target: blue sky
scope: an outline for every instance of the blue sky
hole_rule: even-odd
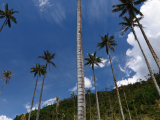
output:
[[[16,116],[28,112],[31,104],[36,80],[33,73],[30,73],[31,67],[35,67],[34,63],[40,63],[41,65],[45,65],[45,61],[36,57],[42,56],[44,51],[48,50],[51,54],[56,53],[55,59],[51,60],[56,64],[57,68],[51,66],[51,72],[48,72],[45,79],[41,106],[42,108],[48,105],[55,103],[55,97],[58,95],[62,99],[70,97],[73,90],[77,95],[76,86],[77,81],[76,64],[76,24],[77,20],[76,15],[77,0],[72,0],[69,2],[66,0],[26,0],[28,1],[20,0],[13,1],[7,0],[2,0],[0,4],[0,9],[4,10],[4,6],[7,2],[10,10],[12,7],[14,10],[20,12],[14,14],[17,20],[17,25],[11,21],[11,29],[8,25],[3,28],[0,34],[1,45],[0,52],[1,60],[0,64],[1,70],[7,70],[12,69],[14,74],[7,85],[5,85],[0,96],[0,118],[4,117],[4,120],[12,120]],[[129,82],[134,83],[139,78],[145,79],[145,77],[149,72],[137,43],[134,39],[133,33],[129,31],[123,36],[120,36],[121,32],[118,30],[122,27],[117,23],[123,22],[122,18],[117,17],[121,13],[112,13],[112,6],[120,2],[117,0],[108,1],[104,0],[81,0],[82,8],[82,29],[83,51],[83,56],[84,58],[88,57],[87,52],[93,54],[97,49],[96,44],[102,41],[99,35],[103,36],[108,33],[111,37],[113,34],[118,45],[115,48],[115,52],[110,52],[112,60],[114,71],[118,84],[122,84],[127,85]],[[144,15],[144,17],[140,23],[147,28],[143,30],[145,31],[148,38],[158,57],[160,58],[159,50],[160,51],[159,43],[160,35],[159,29],[160,25],[160,15],[155,16],[154,13],[160,14],[160,0],[148,0],[147,3],[136,6]],[[101,67],[95,67],[95,71],[97,90],[99,91],[114,85],[113,77],[109,60],[104,47],[104,49],[97,51],[97,57],[102,56],[104,63],[99,66]],[[135,28],[139,40],[152,68],[157,73],[158,69],[139,29],[140,28]],[[91,88],[93,93],[94,93],[93,75],[91,67],[85,65],[84,70],[86,89]],[[38,104],[43,77],[39,77],[38,83],[33,106],[33,110],[38,107]],[[0,19],[0,25],[2,25],[5,19]],[[2,87],[4,80],[0,82]],[[4,76],[1,71],[0,76]]]

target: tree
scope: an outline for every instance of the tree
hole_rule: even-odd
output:
[[[6,18],[6,19],[3,24],[0,30],[1,33],[1,31],[3,27],[3,26],[8,24],[8,25],[10,29],[11,25],[10,19],[15,23],[17,24],[16,18],[13,16],[11,16],[15,13],[20,13],[17,11],[12,11],[15,9],[10,9],[9,11],[8,6],[8,4],[6,3],[5,7],[5,11],[0,10],[0,15],[3,15],[1,16],[0,17],[1,18],[7,17]]]
[[[91,53],[86,53],[88,54],[90,58],[85,58],[84,60],[88,61],[88,62],[84,64],[86,65],[92,66],[92,67],[94,78],[94,82],[95,88],[96,100],[97,108],[98,116],[98,120],[100,120],[100,114],[99,105],[97,92],[96,85],[95,77],[94,68],[95,65],[99,66],[98,62],[99,63],[103,63],[101,59],[103,57],[96,57],[96,52],[98,51],[95,51],[94,55],[89,54]]]
[[[87,94],[89,94],[89,99],[90,111],[90,120],[91,120],[91,102],[90,98],[91,90],[89,88],[87,91]]]
[[[86,120],[86,111],[85,96],[85,88],[84,75],[84,71],[83,56],[82,41],[82,27],[81,12],[81,0],[77,0],[77,37],[76,35],[77,39],[77,113],[78,111],[77,116],[77,120],[82,120],[80,119]]]
[[[2,81],[5,77],[5,80],[1,89],[0,94],[1,94],[3,88],[5,83],[8,84],[9,83],[9,79],[11,79],[11,76],[15,74],[14,73],[10,73],[14,70],[9,70],[5,71],[3,70],[2,72],[4,76],[0,77]]]
[[[75,114],[75,100],[76,94],[73,92],[71,95],[72,99],[73,97],[74,103],[73,101],[74,105],[74,116],[73,114],[74,120],[75,120],[75,116],[74,118]]]
[[[55,56],[55,52],[54,54],[49,53],[47,49],[46,53],[44,50],[43,53],[44,51],[44,56],[39,56],[36,58],[41,58],[45,60],[46,60],[46,69],[47,69],[47,64],[49,64],[49,72],[50,70],[50,64],[52,64],[55,68],[56,66],[51,60],[52,58],[53,60]],[[47,74],[44,74],[42,85],[41,90],[39,101],[38,109],[37,114],[36,120],[39,120],[40,107],[42,95],[43,88],[45,76]],[[46,71],[46,70],[45,70],[45,71]]]
[[[140,24],[138,19],[135,14],[136,13],[140,14],[142,16],[144,15],[135,7],[133,6],[136,5],[140,4],[146,1],[148,0],[136,0],[138,1],[132,0],[120,0],[122,4],[114,5],[113,4],[113,8],[116,8],[111,11],[113,12],[117,12],[122,11],[120,15],[118,16],[121,17],[128,11],[129,13],[129,17],[131,17],[131,19],[135,18],[137,23],[138,23],[138,25],[143,35],[145,40],[152,55],[159,69],[159,74],[160,72],[160,63],[159,59],[153,49],[145,33],[142,28],[142,25]]]
[[[114,48],[112,48],[116,45],[117,45],[115,40],[113,40],[114,38],[114,36],[110,36],[112,37],[108,38],[108,32],[107,35],[103,36],[105,37],[100,36],[102,41],[102,42],[97,44],[97,47],[99,47],[99,49],[104,48],[106,45],[106,49],[107,55],[109,55],[110,62],[113,75],[115,85],[117,93],[118,100],[121,113],[122,119],[123,120],[125,120],[122,107],[120,98],[117,84],[116,79],[114,74],[114,70],[113,69],[110,55],[109,51],[109,47],[114,53]]]
[[[121,83],[121,86],[123,90],[124,95],[127,107],[130,119],[131,120],[132,120],[131,116],[128,105],[125,93],[124,87]]]
[[[59,101],[63,101],[57,96],[56,97],[56,103],[57,101],[56,106],[56,119],[58,120],[58,116],[59,112],[58,114]]]
[[[47,68],[43,65],[42,67],[38,62],[38,66],[35,62],[35,67],[30,68],[33,70],[30,71],[31,73],[34,72],[34,78],[37,74],[37,78],[36,82],[33,96],[30,110],[28,120],[30,120],[31,113],[34,100],[36,89],[37,84],[38,80],[38,76],[41,76],[41,74],[44,75],[46,71],[45,69]]]
[[[155,86],[160,97],[160,90],[155,78],[150,66],[148,61],[144,53],[142,48],[136,35],[135,31],[133,27],[135,26],[139,26],[138,25],[133,23],[137,22],[135,20],[133,21],[134,20],[130,17],[131,18],[127,18],[126,16],[123,17],[124,21],[125,21],[127,22],[123,22],[119,23],[119,24],[123,25],[121,29],[119,30],[123,30],[122,34],[128,30],[130,26],[132,30],[136,41],[137,41],[141,51],[144,57],[146,63],[151,76]],[[138,20],[142,19],[142,17],[137,19],[140,19]]]

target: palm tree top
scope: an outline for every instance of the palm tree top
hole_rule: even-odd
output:
[[[122,36],[129,28],[130,27],[133,25],[134,28],[134,26],[138,26],[138,24],[136,24],[136,20],[133,20],[130,16],[128,19],[125,15],[122,17],[125,22],[122,22],[118,24],[123,26],[120,28],[120,31],[123,30],[122,32]],[[136,18],[139,20],[140,20],[144,17],[138,17],[140,18]],[[144,28],[143,25],[142,27]],[[131,30],[132,30],[132,29],[131,28]]]
[[[46,64],[46,68],[48,63],[49,63],[49,72],[50,70],[50,64],[52,64],[55,68],[56,66],[51,60],[52,58],[53,60],[55,56],[55,52],[54,54],[49,53],[47,49],[46,51],[43,51],[44,55],[45,56],[39,56],[36,58],[41,58],[47,61]]]
[[[8,84],[9,80],[10,78],[11,80],[11,76],[15,74],[11,72],[14,70],[9,70],[5,71],[3,69],[2,72],[4,76],[0,77],[2,81],[6,76],[6,84]]]
[[[71,97],[76,97],[76,94],[73,92],[71,95]]]
[[[8,3],[6,3],[5,7],[5,11],[1,10],[0,11],[0,16],[1,14],[0,18],[2,18],[6,17],[8,19],[6,23],[7,24],[8,22],[8,26],[11,27],[10,20],[10,19],[15,23],[17,24],[16,18],[13,16],[11,16],[15,13],[20,13],[17,11],[12,11],[15,9],[10,9],[9,11],[8,7]]]
[[[128,13],[132,16],[134,16],[133,13],[134,12],[141,15],[142,16],[144,15],[135,7],[133,6],[136,5],[140,4],[146,1],[148,0],[135,0],[137,1],[133,0],[121,0],[119,1],[123,4],[114,5],[111,7],[115,8],[111,11],[113,12],[117,12],[122,11],[120,15],[118,16],[121,17],[128,11],[130,12]]]
[[[92,66],[92,70],[94,66],[95,63],[98,67],[100,65],[97,63],[103,63],[101,58],[103,57],[96,57],[96,55],[97,49],[94,54],[94,55],[89,54],[91,53],[86,53],[88,54],[90,58],[87,58],[83,59],[89,62],[85,63],[85,65],[87,65]]]
[[[35,63],[35,67],[30,68],[33,70],[30,71],[31,73],[34,72],[34,77],[38,74],[40,77],[42,73],[42,75],[43,75],[47,73],[45,65],[41,65],[38,63],[39,64]]]
[[[87,94],[91,93],[91,90],[89,88],[87,91]]]
[[[113,46],[117,45],[115,39],[114,41],[114,36],[111,36],[109,39],[108,34],[107,32],[107,36],[106,34],[103,38],[100,34],[99,36],[101,37],[102,42],[97,44],[97,47],[99,47],[99,49],[104,48],[106,45],[106,51],[108,55],[109,52],[109,48],[110,48],[114,53],[114,49]],[[108,45],[109,47],[108,49]]]

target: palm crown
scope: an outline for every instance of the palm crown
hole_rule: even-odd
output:
[[[103,63],[101,59],[103,57],[96,57],[96,52],[98,51],[95,51],[94,55],[89,54],[91,53],[86,53],[88,54],[90,58],[87,58],[83,59],[88,61],[88,62],[84,64],[87,65],[92,66],[92,70],[94,68],[94,64],[96,64],[98,66],[100,65],[97,63]]]
[[[2,81],[6,76],[6,84],[10,83],[9,82],[9,78],[10,79],[13,74],[14,76],[14,73],[10,73],[14,70],[9,70],[5,71],[3,70],[2,72],[4,76],[0,77]]]
[[[20,13],[17,11],[12,11],[15,9],[10,9],[9,11],[8,6],[8,4],[6,3],[5,7],[5,11],[0,10],[0,16],[1,14],[0,18],[2,18],[6,17],[6,21],[5,24],[9,23],[8,24],[8,26],[11,27],[10,19],[15,23],[17,24],[16,18],[13,16],[11,16],[15,13]]]
[[[35,67],[30,68],[33,69],[29,72],[34,72],[34,77],[38,74],[40,77],[42,73],[43,76],[46,72],[47,73],[45,65],[43,65],[43,66],[38,63],[38,66],[35,62]]]
[[[105,46],[106,46],[106,51],[108,55],[109,52],[109,48],[110,48],[114,53],[114,49],[113,46],[117,45],[115,40],[113,40],[114,38],[114,36],[110,36],[112,37],[108,38],[108,32],[107,35],[103,36],[105,37],[100,36],[102,41],[102,42],[97,44],[97,48],[98,46],[100,50],[102,48]],[[108,49],[108,45],[109,47]]]
[[[122,22],[118,24],[123,26],[120,28],[120,31],[123,30],[122,35],[129,29],[129,26],[130,28],[133,24],[133,28],[134,26],[138,26],[139,25],[134,23],[136,23],[136,20],[133,20],[130,16],[128,19],[125,15],[122,17],[124,21],[125,21],[127,22]],[[136,18],[139,20],[140,20],[144,17],[138,17],[140,18]],[[144,28],[144,27],[143,26],[143,28]],[[131,29],[131,30],[132,30],[133,29]]]
[[[141,15],[142,16],[144,15],[135,7],[133,6],[135,5],[142,4],[140,3],[144,2],[148,0],[136,0],[138,1],[132,0],[120,0],[122,4],[114,5],[111,7],[116,8],[111,11],[113,12],[117,12],[122,11],[120,15],[118,16],[121,17],[128,11],[130,16],[134,17],[132,16],[134,16],[134,12]]]
[[[74,97],[75,99],[76,95],[74,92],[71,94],[71,97]]]
[[[50,60],[53,59],[54,59],[55,55],[55,53],[51,55],[52,54],[48,52],[48,50],[45,52],[44,50],[44,56],[39,56],[36,58],[41,58],[47,61],[46,64],[46,68],[48,63],[49,63],[49,72],[50,70],[50,64],[51,64],[55,67],[57,66]]]

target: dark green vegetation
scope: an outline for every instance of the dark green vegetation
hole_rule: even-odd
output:
[[[133,84],[129,84],[126,86],[119,87],[119,91],[123,108],[124,115],[126,120],[129,120],[129,116],[125,99],[122,88],[124,88],[125,93],[127,101],[131,116],[132,116],[132,120],[143,120],[159,120],[160,118],[160,106],[158,102],[159,100],[159,96],[154,85],[153,81],[150,76],[147,80],[148,81],[137,82]],[[111,90],[113,91],[98,91],[98,96],[101,119],[102,120],[112,120],[112,118],[116,120],[121,120],[121,117],[119,105],[117,96],[116,89]],[[74,98],[68,98],[61,101],[60,100],[59,105],[58,112],[59,112],[58,117],[59,120],[62,120],[62,116],[64,120],[73,120],[74,108]],[[40,113],[39,120],[55,120],[56,116],[56,102],[55,104],[47,106],[40,110],[41,111]],[[98,114],[97,115],[96,101],[96,97],[95,93],[91,93],[90,95],[91,109],[91,118],[97,120]],[[86,94],[85,99],[86,97],[86,114],[87,120],[91,119],[90,118],[90,109],[89,98],[89,94]],[[33,110],[31,114],[31,120],[36,120],[37,110]],[[155,74],[154,72],[154,75],[159,85],[160,85],[160,74]],[[75,97],[76,98],[75,103],[75,113],[77,113],[77,98]],[[20,119],[22,115],[19,116],[15,116],[17,117],[13,119],[15,120],[22,120]],[[28,120],[28,117],[29,113],[26,113],[26,117]]]

